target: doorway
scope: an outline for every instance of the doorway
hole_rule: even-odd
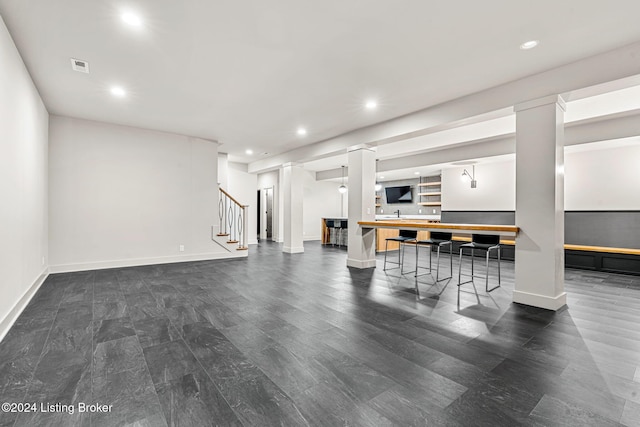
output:
[[[261,229],[261,221],[262,217],[261,212],[261,199],[262,195],[261,194],[261,190],[257,190],[257,198],[256,202],[257,210],[258,214],[256,219],[257,225],[257,230],[256,230],[258,242],[259,242],[262,236]]]
[[[264,188],[265,198],[265,229],[266,239],[273,240],[273,188]]]

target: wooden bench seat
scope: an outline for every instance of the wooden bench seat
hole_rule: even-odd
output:
[[[640,249],[622,248],[611,247],[597,246],[577,245],[573,244],[564,244],[565,249],[577,251],[597,252],[608,253],[624,254],[629,255],[640,255]],[[459,241],[470,242],[472,238],[461,236],[454,236],[453,239],[455,241]],[[504,245],[515,245],[515,240],[509,240],[501,239],[500,243]]]

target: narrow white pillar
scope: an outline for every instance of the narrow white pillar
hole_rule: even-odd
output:
[[[304,252],[303,241],[303,175],[304,171],[300,165],[295,163],[285,163],[282,168],[282,184],[281,188],[283,197],[283,213],[284,241],[283,252],[292,253],[299,253]]]
[[[375,175],[376,171],[375,150],[365,144],[349,148],[348,155],[348,252],[347,265],[351,267],[362,268],[376,267],[375,250],[375,229],[363,229],[358,225],[358,221],[375,221]]]
[[[515,105],[516,119],[516,225],[520,228],[515,247],[515,288],[513,296],[514,302],[556,311],[566,304],[566,294],[564,290],[564,118],[565,104],[559,96],[551,96]]]

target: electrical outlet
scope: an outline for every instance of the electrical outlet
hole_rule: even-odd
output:
[[[422,209],[419,209],[419,214],[423,213],[422,212]]]
[[[382,210],[381,208],[380,213],[384,213],[383,208]]]
[[[185,248],[184,249],[184,245],[179,245],[179,250],[180,252],[184,252]]]
[[[370,208],[367,208],[367,214],[370,214],[371,212]]]
[[[433,214],[436,214],[436,209],[433,209]]]
[[[46,257],[42,256],[42,260],[41,261],[43,267],[45,264],[45,258]]]

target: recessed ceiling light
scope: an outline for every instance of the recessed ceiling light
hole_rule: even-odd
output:
[[[307,130],[304,128],[301,127],[297,129],[297,135],[301,136],[305,136],[307,134]]]
[[[537,45],[538,47],[539,41],[537,40],[531,40],[526,42],[525,42],[520,45],[520,49],[525,50],[527,50],[535,48]]]
[[[372,110],[376,108],[378,104],[377,103],[375,100],[370,100],[366,102],[365,107],[367,109]]]
[[[420,173],[421,172],[417,171],[413,173],[416,175],[420,175]]]
[[[382,179],[386,178],[383,176],[378,177],[381,179]]]
[[[125,12],[121,14],[121,18],[123,22],[133,27],[139,27],[142,25],[142,21],[139,15],[136,14],[132,12]]]
[[[126,92],[122,87],[116,86],[112,86],[114,87],[111,87],[110,91],[113,96],[120,97],[124,97],[126,96]]]
[[[249,149],[246,149],[245,152],[247,155],[251,155],[253,154],[253,150]]]

